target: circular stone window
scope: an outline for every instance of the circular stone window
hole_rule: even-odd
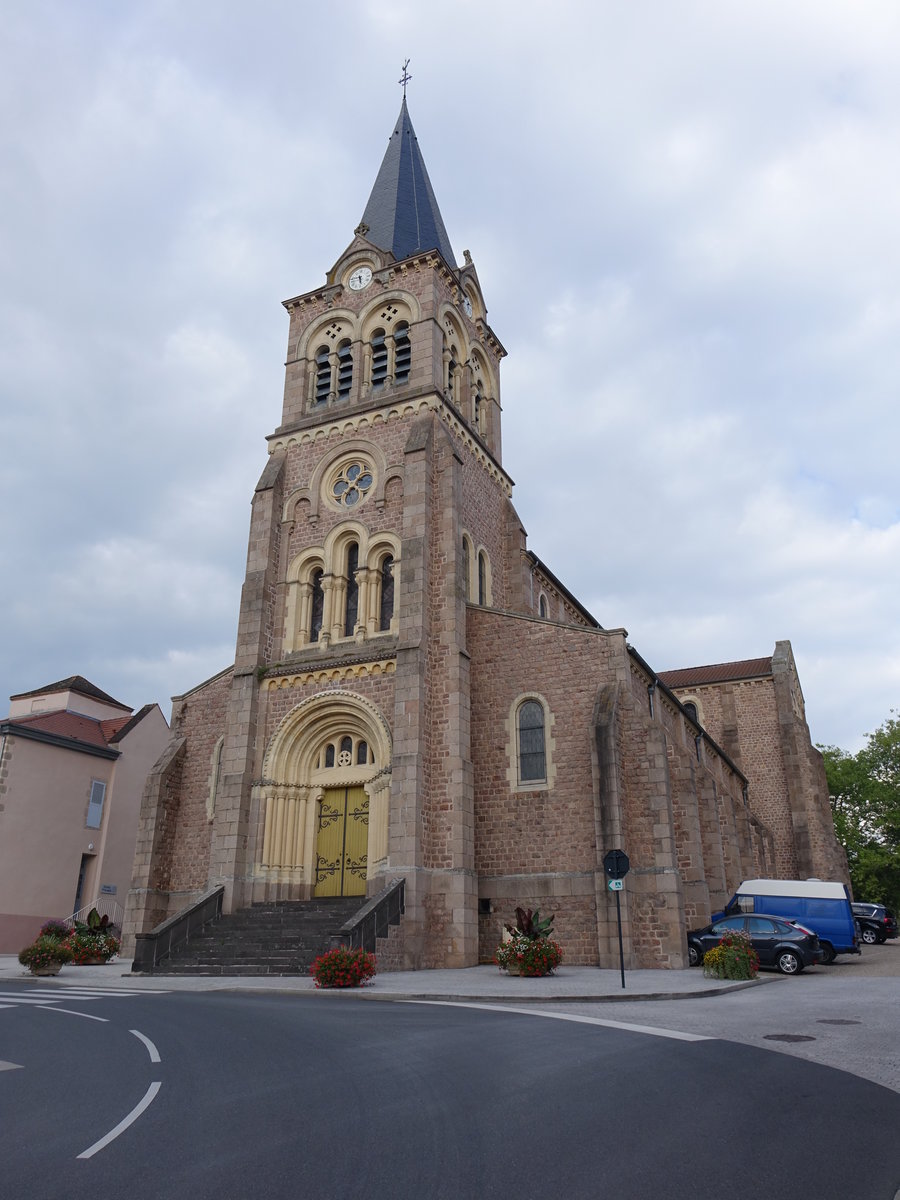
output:
[[[374,475],[368,463],[362,459],[354,459],[345,463],[335,472],[330,475],[326,490],[326,495],[329,501],[341,508],[354,508],[364,500],[374,484]]]

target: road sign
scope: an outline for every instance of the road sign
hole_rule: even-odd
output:
[[[609,851],[605,856],[603,862],[606,873],[610,878],[615,880],[624,878],[630,868],[630,862],[628,856],[621,850],[615,849]]]
[[[622,879],[610,879],[608,882],[608,889],[611,891],[622,891],[624,885]]]

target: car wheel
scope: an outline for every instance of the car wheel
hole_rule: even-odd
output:
[[[863,942],[869,945],[873,945],[877,943],[879,939],[876,931],[868,927],[864,927],[861,932],[861,937]]]
[[[836,955],[834,948],[829,943],[823,942],[819,944],[823,954],[822,961],[824,965],[829,965],[834,962]]]
[[[700,965],[702,957],[697,947],[693,944],[689,944],[688,948],[689,966],[691,967],[695,967]]]
[[[789,950],[784,950],[779,953],[776,960],[776,964],[780,972],[787,975],[793,975],[798,973],[803,970],[803,965],[797,954]]]

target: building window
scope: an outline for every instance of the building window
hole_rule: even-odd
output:
[[[371,470],[364,461],[358,460],[347,464],[332,484],[331,491],[332,497],[336,503],[344,507],[353,507],[361,501],[372,486],[374,479]]]
[[[373,332],[371,340],[372,368],[372,389],[376,390],[384,387],[386,382],[388,366],[388,352],[383,329],[378,329]]]
[[[337,389],[338,399],[346,399],[350,394],[353,376],[353,361],[351,344],[349,340],[345,340],[339,345],[337,353],[338,359],[338,385]]]
[[[394,558],[389,555],[384,558],[381,566],[380,578],[379,631],[389,631],[394,611],[394,579],[393,574]]]
[[[521,705],[518,711],[517,725],[518,729],[518,772],[520,782],[546,781],[545,730],[544,711],[542,705],[534,700],[528,700]]]
[[[315,358],[316,366],[315,404],[319,405],[327,402],[331,388],[331,367],[329,350],[327,346],[322,346],[317,350]]]
[[[458,367],[457,358],[458,352],[456,346],[451,346],[447,364],[446,393],[447,398],[455,405],[457,404],[456,383]]]
[[[487,558],[484,551],[480,551],[478,555],[478,605],[484,605],[488,604],[487,568]]]
[[[357,746],[356,755],[356,761],[357,765],[366,765],[368,762],[368,746],[365,740],[360,740]]]
[[[323,624],[324,606],[323,571],[320,569],[314,572],[312,579],[310,634],[310,641],[315,642],[319,640]]]
[[[698,722],[698,711],[697,706],[693,701],[688,701],[683,704],[683,707],[686,713],[694,722]]]
[[[91,792],[86,823],[86,827],[99,829],[101,825],[106,786],[104,782],[93,780],[91,786]]]
[[[356,573],[358,568],[359,548],[356,543],[350,543],[347,554],[346,599],[344,637],[350,637],[354,635],[358,614],[359,588]]]
[[[541,593],[539,600],[539,614],[541,618],[546,619],[547,617],[547,601],[545,595]]]
[[[409,327],[405,321],[400,321],[394,329],[394,383],[405,383],[409,378],[409,369],[412,358],[412,350],[409,340]]]

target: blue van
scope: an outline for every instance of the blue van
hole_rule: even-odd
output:
[[[842,883],[817,880],[789,880],[753,879],[742,882],[722,913],[713,914],[713,919],[740,912],[755,912],[778,916],[802,925],[817,935],[827,963],[833,962],[837,954],[860,954],[860,946],[848,888]]]

